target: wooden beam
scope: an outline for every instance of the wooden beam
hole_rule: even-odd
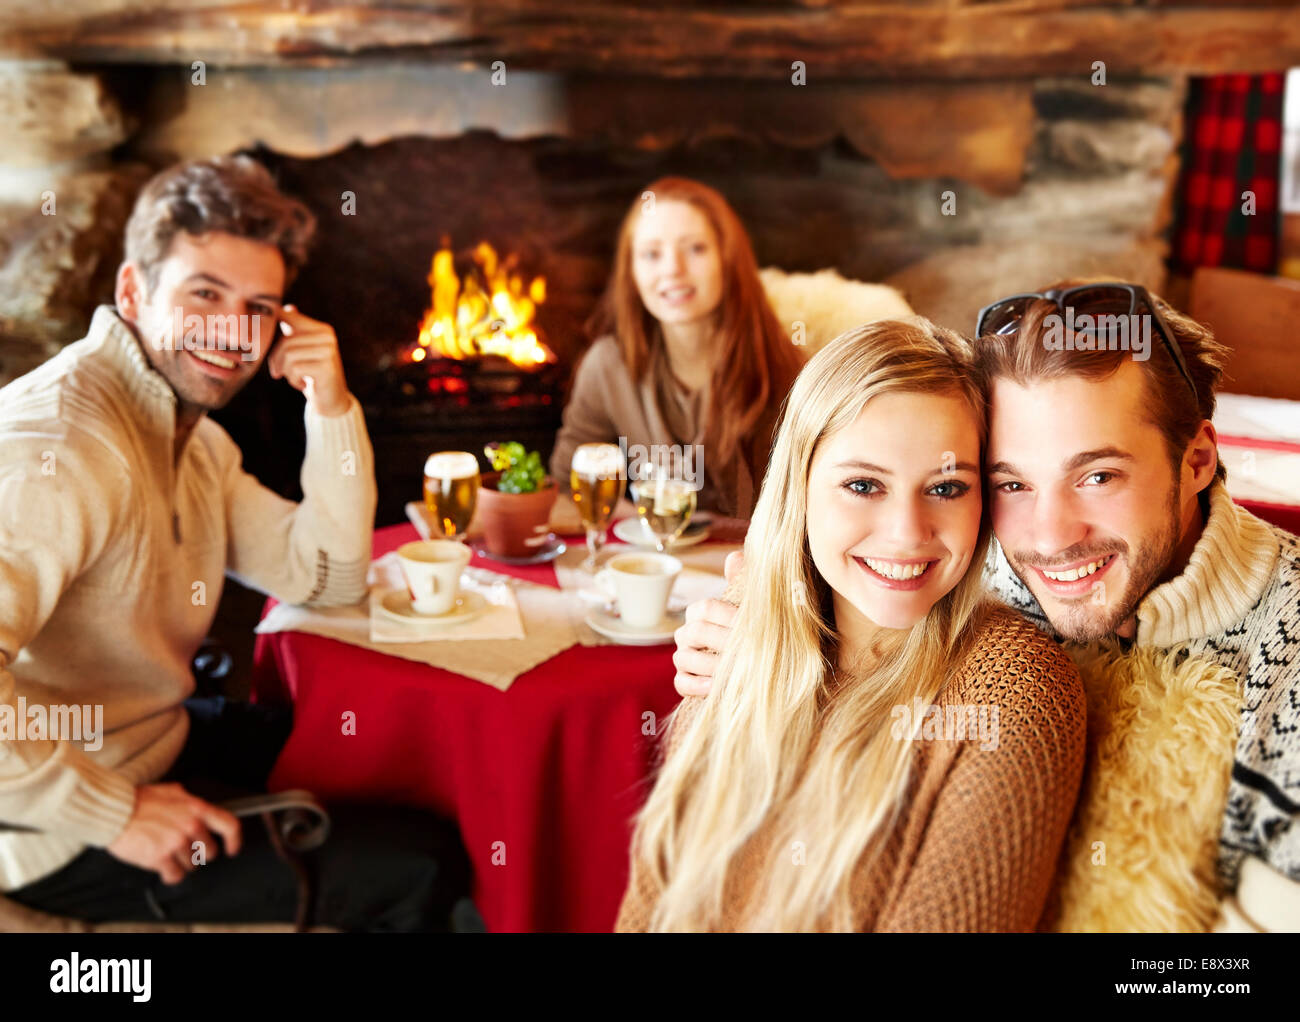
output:
[[[1105,61],[1107,74],[1258,72],[1300,64],[1300,14],[1275,2],[1142,5],[1054,0],[995,0],[985,3],[913,5],[804,0],[678,6],[619,0],[420,0],[398,4],[389,0],[300,0],[296,3],[148,0],[113,6],[102,0],[71,0],[52,9],[0,14],[0,54],[12,57],[46,56],[81,62],[208,63],[248,66],[371,58],[396,53],[442,61],[505,62],[507,68],[686,77],[739,77],[790,82],[794,61],[804,61],[808,79],[986,78],[1052,74],[1091,75],[1094,61]]]

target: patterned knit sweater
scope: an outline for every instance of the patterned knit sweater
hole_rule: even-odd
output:
[[[1079,787],[1085,752],[1085,699],[1078,672],[1062,649],[1018,615],[998,607],[981,626],[965,661],[930,708],[919,708],[925,723],[914,746],[913,769],[901,810],[871,869],[859,867],[850,886],[856,929],[869,931],[1026,931],[1039,924]],[[763,872],[774,868],[817,868],[812,848],[800,866],[787,851],[772,855],[770,827],[753,836],[734,862],[729,875],[725,917],[717,922],[716,930],[746,929],[745,917],[764,890]],[[630,882],[617,917],[618,931],[647,930],[658,893],[649,868],[633,854]],[[687,699],[681,703],[666,732],[666,755],[672,756],[679,736],[692,726],[705,699]],[[997,724],[978,733],[968,723],[964,735],[947,721],[971,720],[970,707],[997,711],[984,717]]]
[[[1136,647],[1173,654],[1178,659],[1197,658],[1233,671],[1240,680],[1243,698],[1232,775],[1219,833],[1218,875],[1223,895],[1236,891],[1243,860],[1252,855],[1295,882],[1300,878],[1300,539],[1261,520],[1234,503],[1222,483],[1214,483],[1201,505],[1207,512],[1205,528],[1182,574],[1148,592],[1137,610]],[[991,583],[1001,598],[1050,633],[1050,624],[1027,587],[1014,574],[999,547],[994,553]]]

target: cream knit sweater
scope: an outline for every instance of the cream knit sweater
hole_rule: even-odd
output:
[[[0,890],[13,890],[54,872],[89,846],[107,846],[120,834],[134,810],[135,786],[158,781],[175,761],[188,735],[188,717],[181,702],[193,693],[191,658],[211,627],[226,572],[286,602],[339,606],[363,598],[376,499],[372,452],[359,405],[332,419],[306,411],[307,453],[301,476],[304,501],[295,505],[261,486],[241,468],[240,451],[220,426],[205,417],[194,429],[177,464],[173,460],[176,398],[164,378],[150,367],[136,336],[110,306],[97,309],[88,336],[0,391],[0,821],[37,828],[41,833],[0,832]],[[1,729],[19,718],[20,697],[27,707],[102,707],[102,746],[56,734],[44,739]]]

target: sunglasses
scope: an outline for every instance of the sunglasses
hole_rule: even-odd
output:
[[[1039,300],[1052,301],[1063,312],[1070,306],[1076,313],[1092,316],[1132,316],[1141,309],[1150,316],[1158,335],[1199,405],[1199,396],[1185,360],[1168,327],[1147,290],[1141,286],[1121,283],[1101,283],[1051,290],[1041,293],[1025,293],[1013,295],[986,306],[979,312],[976,331],[977,338],[990,333],[1000,335],[1014,332],[1030,305]]]

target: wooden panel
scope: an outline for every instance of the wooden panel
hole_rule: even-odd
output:
[[[1300,293],[1300,282],[1229,269],[1199,268],[1192,281],[1190,316],[1212,327],[1217,339],[1233,348],[1222,391],[1300,400]]]
[[[1091,74],[1094,61],[1105,61],[1108,75],[1275,71],[1300,62],[1300,20],[1293,7],[1272,3],[1139,6],[1122,3],[1077,5],[1056,0],[1008,0],[958,5],[794,2],[671,8],[624,2],[461,0],[410,2],[323,0],[295,3],[222,3],[215,0],[138,0],[119,10],[102,0],[81,1],[0,14],[0,52],[12,56],[46,55],[88,62],[220,63],[249,65],[364,58],[395,50],[442,60],[505,61],[508,67],[698,77],[738,76],[790,82],[793,61],[803,60],[810,80],[917,77],[982,78],[1050,74]]]

